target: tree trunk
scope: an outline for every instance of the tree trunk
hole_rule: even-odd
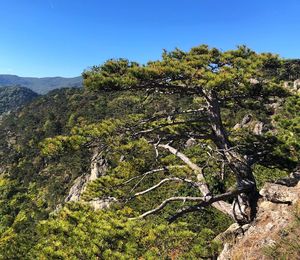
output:
[[[233,147],[228,139],[227,134],[223,126],[218,98],[215,92],[211,91],[208,93],[206,93],[206,98],[208,109],[209,118],[214,137],[213,140],[217,147],[223,155],[224,158],[227,162],[230,168],[236,176],[237,184],[237,189],[246,189],[247,191],[238,196],[238,198],[234,201],[233,206],[233,212],[237,221],[241,223],[250,222],[256,215],[257,207],[257,203],[259,196],[257,188],[255,179],[249,161]]]

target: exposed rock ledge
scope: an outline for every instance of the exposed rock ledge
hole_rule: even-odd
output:
[[[78,177],[74,182],[64,202],[76,202],[81,201],[81,197],[87,187],[89,183],[106,174],[108,166],[106,159],[103,156],[101,152],[97,149],[95,149],[91,160],[91,171]],[[117,201],[112,197],[107,198],[94,198],[93,200],[86,202],[95,210],[99,210],[109,208],[112,203]],[[62,206],[59,204],[58,209]]]
[[[253,223],[242,226],[242,227],[237,224],[232,225],[223,233],[217,236],[216,240],[222,241],[224,248],[217,260],[225,260],[234,259],[238,260],[243,259],[247,260],[262,259],[268,259],[263,253],[263,251],[266,246],[274,244],[280,238],[280,231],[288,226],[293,220],[294,216],[292,208],[295,204],[300,205],[300,191],[299,172],[291,178],[275,183],[267,183],[260,192],[262,198],[259,203],[259,208],[256,220]],[[284,186],[290,184],[294,184],[293,187]]]
[[[65,199],[65,202],[74,201],[79,201],[81,198],[82,193],[86,190],[86,188],[87,184],[106,174],[107,168],[107,162],[100,151],[97,149],[95,149],[91,160],[91,169],[90,173],[79,176],[75,181],[70,189],[69,193]]]

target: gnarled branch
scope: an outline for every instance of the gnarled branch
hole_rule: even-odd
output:
[[[163,171],[167,171],[174,168],[184,168],[187,166],[181,165],[175,165],[171,166],[168,166],[156,169],[151,170],[140,175],[136,176],[133,177],[129,179],[121,184],[119,185],[125,185],[131,182],[136,179],[141,178],[142,178],[142,179],[148,175],[159,172]]]
[[[236,189],[232,191],[227,192],[219,195],[216,195],[210,198],[209,200],[201,202],[201,203],[182,209],[170,218],[169,221],[170,223],[173,222],[180,217],[181,217],[186,214],[189,213],[201,210],[204,207],[215,204],[216,203],[221,202],[224,200],[232,199],[242,193],[246,192],[249,189],[243,188],[245,189]],[[235,218],[233,212],[232,211],[230,215],[234,220]]]
[[[212,204],[218,202],[228,199],[236,197],[238,195],[247,191],[247,189],[238,189],[231,191],[218,195],[207,197],[172,197],[165,200],[157,207],[151,210],[146,212],[139,216],[134,218],[129,218],[132,220],[145,218],[147,216],[155,213],[161,210],[165,207],[170,203],[176,201],[200,201],[200,203],[182,210],[173,216],[169,221],[172,222],[174,221],[185,214],[196,211],[200,210],[204,207]]]
[[[197,180],[202,183],[201,184],[199,187],[200,192],[204,195],[202,196],[206,196],[211,193],[210,192],[207,184],[204,177],[202,170],[203,169],[196,164],[191,161],[187,156],[180,152],[176,149],[168,144],[159,144],[158,147],[166,149],[170,151],[170,152],[178,157],[192,169],[197,175]]]
[[[144,218],[149,215],[153,214],[161,210],[170,203],[176,201],[202,201],[206,198],[202,197],[171,197],[165,200],[157,207],[156,208],[146,212],[139,216],[134,218],[130,218],[130,220],[140,219]]]
[[[211,194],[205,179],[202,168],[200,167],[196,164],[191,161],[187,156],[180,152],[176,149],[168,144],[164,145],[160,144],[157,146],[168,150],[173,154],[175,155],[188,165],[197,175],[197,179],[200,184],[198,187],[203,196],[206,197],[210,195]],[[228,203],[224,201],[217,201],[212,203],[212,206],[224,213],[234,218],[231,205]]]
[[[164,183],[172,181],[184,182],[192,185],[198,187],[199,185],[199,183],[197,182],[195,182],[189,179],[185,179],[176,177],[169,177],[171,178],[166,178],[162,180],[158,183],[147,189],[140,192],[135,193],[131,198],[135,198],[135,197],[143,195],[156,189],[164,184]]]

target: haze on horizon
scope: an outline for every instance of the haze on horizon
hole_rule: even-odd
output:
[[[14,0],[2,0],[0,4],[1,39],[0,44],[0,74],[12,74],[29,77],[48,77],[53,76],[72,77],[80,75],[82,71],[90,66],[97,65],[108,59],[122,57],[143,63],[149,60],[159,59],[163,49],[171,50],[177,47],[185,50],[202,43],[221,48],[225,50],[233,48],[237,45],[245,44],[258,52],[274,52],[286,58],[300,58],[300,50],[298,46],[300,38],[300,17],[298,13],[300,9],[300,1],[296,0],[285,1],[277,0],[267,0],[241,1],[235,0],[221,1],[199,0],[160,0],[131,0],[127,1],[117,0],[106,1],[88,0],[45,0],[41,1],[33,0],[22,1]]]

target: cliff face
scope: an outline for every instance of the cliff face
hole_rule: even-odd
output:
[[[300,233],[299,228],[297,236],[297,229],[293,230],[293,222],[299,225],[300,209],[300,174],[295,173],[292,178],[284,180],[278,183],[267,183],[260,192],[262,197],[259,204],[258,214],[256,220],[251,224],[245,225],[241,227],[236,224],[231,225],[225,232],[219,235],[216,239],[220,240],[224,245],[224,249],[218,258],[219,260],[240,259],[277,259],[277,257],[287,256],[283,259],[300,259],[300,248],[299,243],[295,239]],[[289,246],[294,247],[298,245],[298,250],[294,248],[288,253]],[[280,252],[282,246],[284,252]]]

